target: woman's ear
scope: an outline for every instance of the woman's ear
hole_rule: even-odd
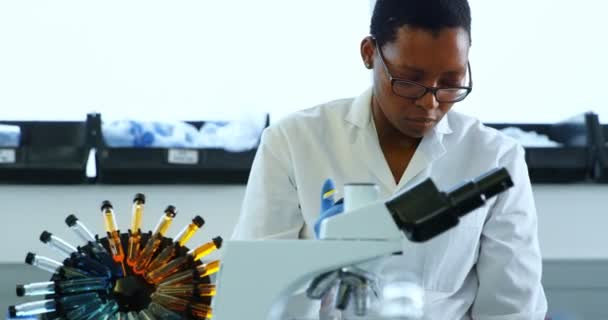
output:
[[[375,52],[375,41],[370,35],[362,40],[361,45],[360,52],[361,50],[361,55],[364,65],[367,69],[373,69],[374,64]]]

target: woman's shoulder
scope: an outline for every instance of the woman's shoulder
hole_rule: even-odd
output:
[[[297,111],[290,114],[278,122],[280,126],[287,127],[291,127],[306,124],[306,125],[317,124],[324,121],[332,121],[338,118],[344,118],[352,104],[354,98],[343,99],[335,100]]]
[[[451,138],[452,142],[460,144],[464,143],[473,144],[489,151],[493,151],[501,153],[507,151],[512,151],[521,147],[520,143],[516,140],[508,136],[497,129],[487,126],[483,122],[476,118],[459,112],[451,111],[448,116],[450,126],[454,134]]]
[[[296,111],[282,118],[269,126],[270,131],[280,132],[284,135],[291,136],[303,133],[309,134],[313,131],[319,132],[329,127],[335,128],[346,116],[354,98],[343,99],[335,100],[312,107]]]

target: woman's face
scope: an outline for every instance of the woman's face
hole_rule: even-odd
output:
[[[446,28],[436,32],[406,26],[399,29],[395,40],[385,44],[380,48],[376,46],[375,40],[370,37],[363,40],[361,48],[362,56],[366,64],[370,65],[373,70],[373,107],[375,113],[381,112],[391,126],[405,136],[415,138],[421,138],[433,128],[453,106],[454,102],[438,102],[435,96],[430,91],[418,98],[404,97],[403,92],[409,92],[407,88],[393,88],[389,77],[412,81],[428,87],[436,87],[447,88],[468,86],[467,75],[468,54],[470,45],[469,36],[463,28]],[[440,100],[449,98],[452,93],[448,92],[440,96]],[[395,91],[399,91],[402,95],[398,95]]]

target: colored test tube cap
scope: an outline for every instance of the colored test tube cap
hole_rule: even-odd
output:
[[[17,296],[22,297],[25,295],[25,287],[22,285],[17,285],[16,288],[16,292]]]
[[[33,264],[36,256],[37,255],[31,252],[28,252],[25,259],[25,263],[31,265]]]
[[[145,195],[141,193],[137,193],[134,197],[134,198],[133,202],[137,202],[138,201],[144,203],[145,203]]]
[[[46,230],[42,232],[40,236],[40,241],[42,241],[44,243],[50,242],[52,234]]]
[[[171,205],[169,205],[165,210],[165,212],[166,214],[172,216],[170,217],[175,217],[177,213],[176,208],[175,206]]]
[[[222,245],[223,241],[222,237],[218,236],[219,237],[216,237],[212,239],[214,243],[218,250],[219,249],[220,249]]]
[[[200,216],[196,216],[192,221],[196,226],[200,228],[201,227],[205,224],[205,220]]]
[[[101,210],[112,209],[113,209],[113,207],[110,201],[106,200],[105,199],[102,203],[101,208]]]
[[[75,215],[72,214],[68,216],[65,221],[68,226],[71,227],[75,225],[77,223],[78,219]]]
[[[13,318],[17,316],[17,312],[16,307],[11,305],[10,307],[9,305],[9,315],[12,319]]]

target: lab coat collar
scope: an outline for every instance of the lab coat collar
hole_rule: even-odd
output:
[[[408,166],[402,176],[398,184],[396,184],[380,147],[375,126],[372,120],[371,109],[372,89],[369,89],[354,100],[345,120],[359,128],[362,135],[358,143],[361,148],[361,156],[366,162],[373,173],[382,183],[392,193],[414,183],[424,170],[429,168],[433,162],[441,157],[446,153],[446,149],[442,142],[444,135],[452,132],[447,115],[436,125],[434,129],[425,136],[422,140]]]
[[[405,171],[402,176],[395,190],[396,191],[414,184],[420,182],[418,178],[424,178],[429,175],[421,174],[431,168],[432,164],[446,153],[446,148],[443,142],[444,135],[439,132],[439,130],[435,130],[424,136]],[[447,123],[447,117],[443,117],[445,118],[439,123],[443,122]]]
[[[346,116],[345,120],[360,128],[364,128],[370,125],[372,120],[371,113],[371,107],[373,92],[373,88],[369,88],[360,95],[354,99]],[[439,134],[446,134],[453,133],[449,123],[447,114],[433,129],[433,131]]]

